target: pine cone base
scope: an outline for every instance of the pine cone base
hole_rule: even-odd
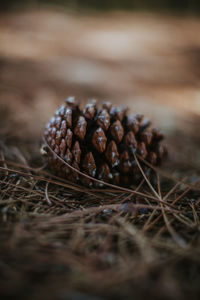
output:
[[[141,172],[135,160],[135,153],[150,163],[155,166],[160,164],[166,154],[166,148],[159,143],[164,137],[156,128],[150,129],[150,122],[140,114],[132,115],[127,115],[127,108],[120,106],[119,108],[114,106],[109,102],[104,102],[100,110],[97,106],[96,101],[92,101],[86,105],[83,110],[80,109],[79,104],[73,97],[69,97],[65,102],[55,113],[48,123],[44,133],[44,137],[47,143],[54,153],[48,151],[48,164],[55,174],[62,177],[75,182],[80,182],[87,186],[101,187],[104,183],[98,183],[93,180],[81,175],[62,162],[57,156],[61,157],[65,162],[77,170],[99,180],[117,185],[128,186],[141,180],[142,176]],[[146,176],[150,176],[150,170],[145,164],[141,164]]]

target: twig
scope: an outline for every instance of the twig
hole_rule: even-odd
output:
[[[49,182],[47,182],[45,188],[45,194],[47,202],[51,207],[52,203],[48,195],[48,188]]]

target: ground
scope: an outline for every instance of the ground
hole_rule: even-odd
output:
[[[3,14],[0,18],[0,185],[1,244],[0,249],[0,293],[4,298],[37,299],[45,298],[52,299],[139,299],[146,297],[154,299],[198,299],[200,275],[199,245],[200,189],[199,181],[200,169],[199,135],[200,115],[200,39],[199,35],[200,21],[192,17],[186,17],[137,13],[83,14],[59,10],[41,9]],[[162,129],[166,137],[165,142],[169,150],[169,158],[157,172],[157,177],[151,186],[145,181],[139,188],[132,186],[132,192],[109,189],[100,190],[88,189],[56,177],[50,173],[40,153],[44,126],[55,109],[68,95],[76,95],[84,105],[88,98],[108,99],[115,103],[128,105],[131,112],[141,112],[151,119],[155,125]]]

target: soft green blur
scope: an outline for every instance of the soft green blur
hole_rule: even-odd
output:
[[[107,10],[139,10],[143,9],[154,10],[165,10],[175,12],[199,13],[200,9],[200,1],[198,0],[147,0],[89,0],[57,0],[53,1],[49,0],[4,0],[0,2],[0,10],[7,10],[15,8],[27,7],[28,6],[41,4],[56,5],[63,6],[76,9],[82,9]]]

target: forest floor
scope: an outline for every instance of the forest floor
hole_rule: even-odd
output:
[[[59,10],[41,9],[21,12],[5,13],[0,15],[0,230],[0,295],[5,298],[34,299],[65,299],[70,300],[115,299],[199,299],[200,295],[200,84],[200,20],[192,17],[184,17],[138,13],[83,14]],[[132,192],[106,188],[101,190],[89,189],[58,178],[49,172],[40,153],[44,126],[56,108],[70,95],[75,95],[84,104],[88,98],[95,97],[101,101],[107,99],[114,103],[127,105],[131,112],[142,113],[164,132],[170,156],[161,169],[156,170],[157,178],[150,187],[146,181],[139,188],[132,186]]]

